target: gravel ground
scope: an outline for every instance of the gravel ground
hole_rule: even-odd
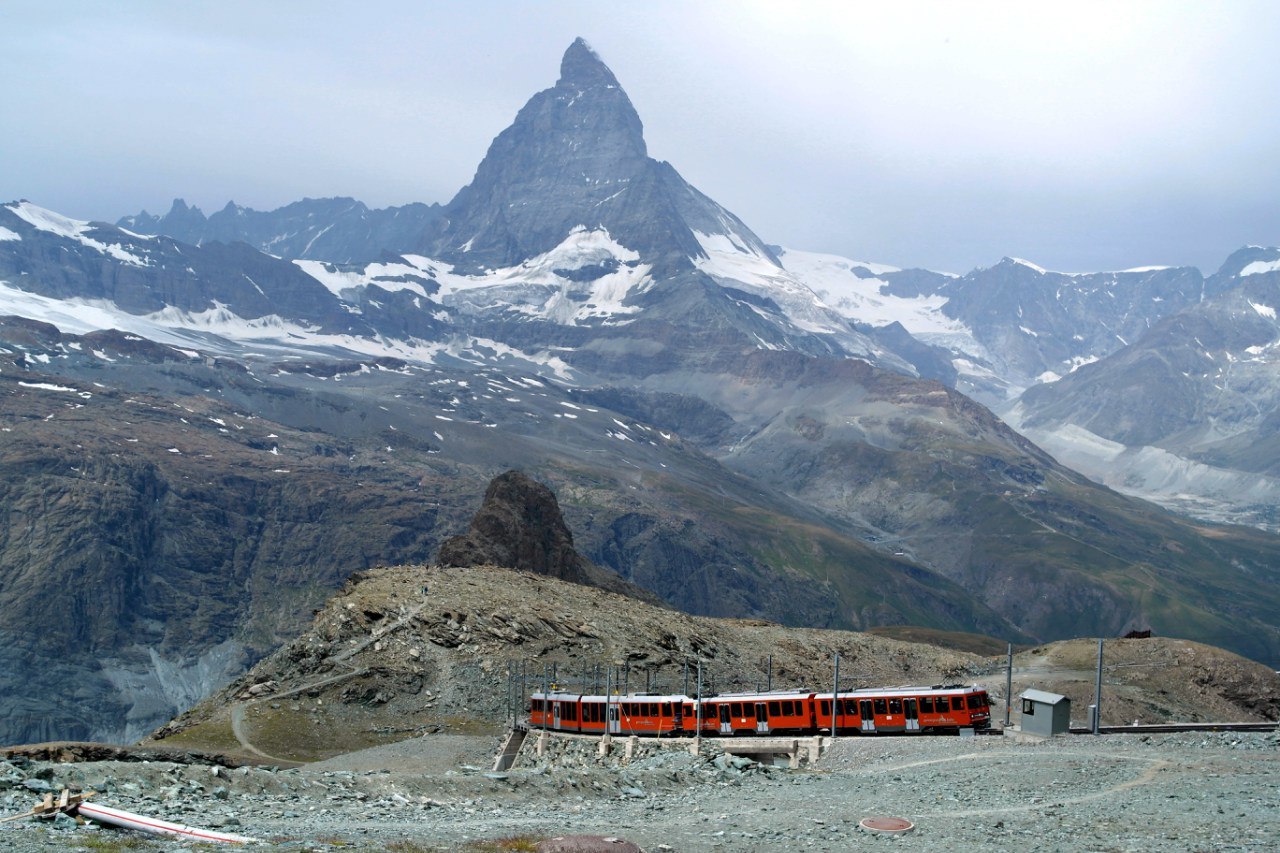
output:
[[[895,850],[1072,851],[1280,851],[1280,734],[1207,734],[1076,736],[1032,744],[999,737],[844,738],[813,767],[796,771],[767,767],[707,750],[702,757],[646,743],[628,766],[597,758],[594,741],[558,741],[542,760],[527,749],[509,773],[486,773],[497,745],[492,739],[433,736],[356,753],[297,770],[231,769],[157,762],[0,763],[0,811],[14,815],[35,804],[41,787],[81,786],[101,791],[95,802],[165,819],[263,838],[268,849],[384,849],[393,842],[416,843],[420,849],[457,850],[469,841],[528,834],[594,833],[628,838],[649,851]],[[74,822],[25,819],[0,825],[0,849],[23,851],[98,849],[129,834],[76,826]],[[911,833],[891,838],[858,830],[859,819],[879,815],[903,817],[916,825]],[[153,850],[185,849],[179,842],[154,842]]]

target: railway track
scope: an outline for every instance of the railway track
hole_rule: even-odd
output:
[[[1273,722],[1264,723],[1184,723],[1114,726],[1099,726],[1099,734],[1140,734],[1194,732],[1275,732],[1280,724]],[[1073,727],[1069,730],[1071,734],[1091,734],[1091,729],[1087,727]]]

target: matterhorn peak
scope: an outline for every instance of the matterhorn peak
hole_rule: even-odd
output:
[[[601,232],[656,273],[690,270],[706,253],[698,235],[732,236],[731,245],[751,247],[755,254],[770,260],[773,254],[736,217],[686,183],[670,164],[649,158],[638,113],[611,71],[585,41],[578,37],[565,51],[556,85],[535,94],[518,113],[513,123],[495,138],[471,183],[455,196],[422,244],[423,254],[453,263],[462,272],[512,267],[557,248],[580,230]]]
[[[583,89],[594,87],[617,88],[619,84],[612,72],[583,38],[579,37],[567,49],[562,59],[557,87]]]

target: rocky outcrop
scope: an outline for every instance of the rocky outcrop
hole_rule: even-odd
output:
[[[535,573],[574,583],[598,587],[654,602],[655,596],[594,565],[575,550],[572,535],[565,523],[555,496],[552,490],[514,469],[499,475],[488,485],[482,506],[473,519],[468,533],[447,539],[440,548],[438,563],[451,567],[492,565]]]

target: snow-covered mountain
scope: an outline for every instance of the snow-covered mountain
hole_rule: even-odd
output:
[[[321,260],[344,263],[375,260],[384,254],[411,251],[417,247],[425,230],[442,213],[439,205],[414,204],[374,210],[351,198],[302,199],[271,212],[258,211],[229,202],[223,209],[207,217],[199,208],[189,206],[181,199],[175,199],[169,212],[159,217],[145,212],[121,218],[115,225],[137,233],[166,236],[197,246],[213,242],[243,242],[277,257]]]
[[[1280,321],[1280,248],[1249,247],[1233,254],[1205,285],[1213,296],[1154,325],[1152,330],[1117,352],[1053,384],[1030,389],[1009,414],[1010,420],[1068,464],[1107,484],[1201,516],[1263,525],[1280,530]]]

